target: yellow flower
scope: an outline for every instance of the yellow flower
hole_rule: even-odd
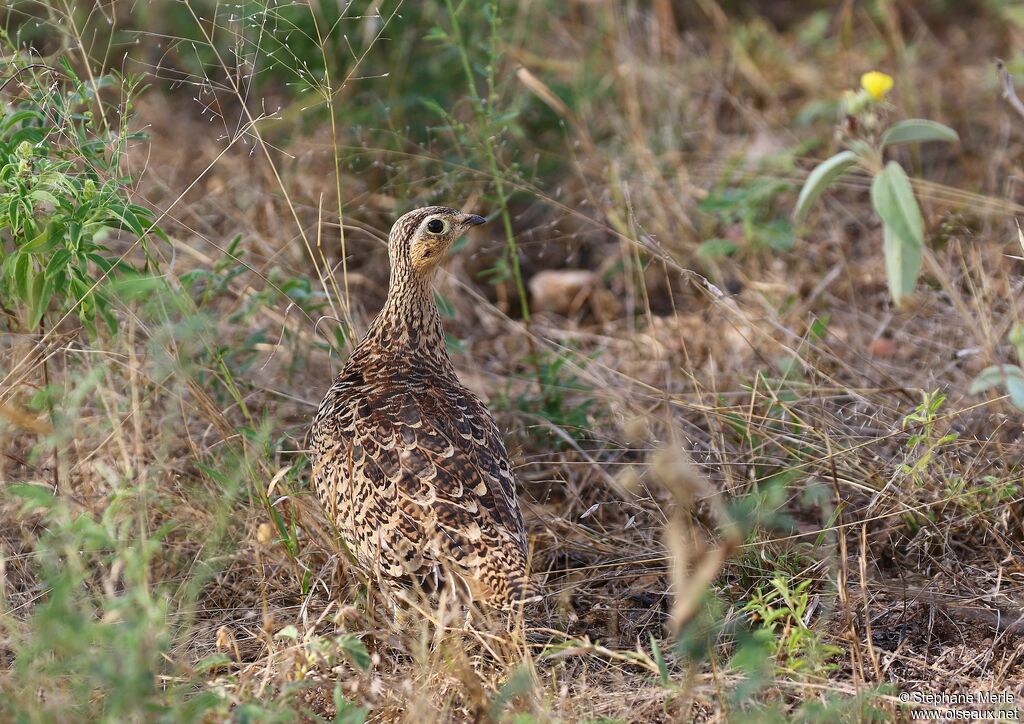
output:
[[[870,71],[862,75],[860,83],[862,88],[876,101],[880,100],[892,89],[894,82],[892,77],[884,73],[877,71]]]

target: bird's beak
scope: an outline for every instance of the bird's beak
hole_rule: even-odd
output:
[[[467,225],[472,226],[480,225],[486,223],[486,218],[478,215],[465,215],[463,219],[463,224]]]

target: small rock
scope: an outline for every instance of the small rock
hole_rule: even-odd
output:
[[[879,337],[871,342],[868,346],[867,350],[870,355],[880,358],[891,358],[895,352],[895,345],[891,340],[884,337]]]
[[[577,313],[601,285],[600,279],[594,271],[573,269],[563,269],[559,270],[545,270],[538,273],[529,280],[529,287],[534,308],[539,311],[547,311],[569,316]]]
[[[256,535],[257,542],[262,546],[267,546],[273,541],[274,529],[269,523],[265,522],[260,524],[257,530]]]

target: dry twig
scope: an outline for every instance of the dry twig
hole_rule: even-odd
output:
[[[1003,91],[1002,96],[1019,115],[1024,119],[1024,103],[1016,93],[1012,77],[1001,58],[996,60],[996,66],[1002,83]]]

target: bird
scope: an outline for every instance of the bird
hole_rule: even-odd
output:
[[[460,382],[447,349],[432,282],[451,245],[470,228],[486,222],[483,217],[443,206],[430,206],[406,213],[393,224],[388,241],[390,273],[387,299],[321,402],[309,434],[313,482],[321,505],[362,570],[377,580],[385,593],[418,591],[432,597],[451,591],[461,601],[483,607],[511,610],[540,598],[529,574],[527,538],[516,491],[516,480],[497,424],[485,404]]]

